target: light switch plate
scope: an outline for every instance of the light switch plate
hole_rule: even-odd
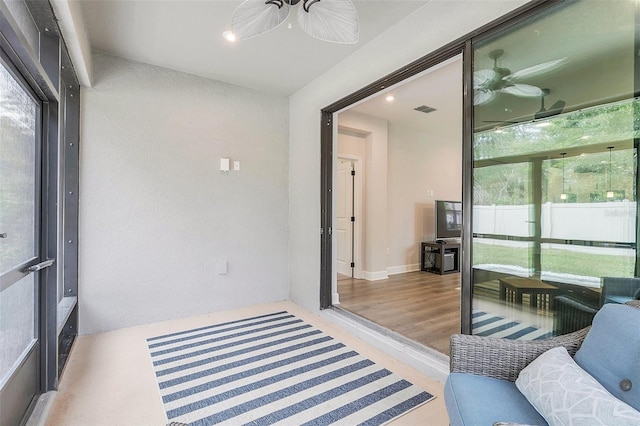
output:
[[[220,171],[226,172],[229,171],[229,164],[230,160],[227,158],[221,158],[220,161]]]

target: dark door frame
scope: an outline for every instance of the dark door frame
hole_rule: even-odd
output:
[[[463,207],[462,263],[461,272],[461,333],[471,334],[471,304],[472,296],[471,237],[472,209],[465,209],[464,205],[471,205],[473,182],[472,178],[473,156],[472,138],[473,132],[473,106],[472,101],[473,75],[473,44],[479,38],[483,38],[510,27],[552,6],[567,2],[567,0],[535,0],[455,40],[394,72],[327,106],[321,110],[321,258],[320,285],[320,309],[332,307],[332,256],[333,178],[334,114],[354,104],[458,55],[462,53],[463,71],[462,91],[463,95],[463,154],[462,159],[463,181],[462,195]]]
[[[47,1],[32,2],[21,0],[19,7],[10,9],[0,1],[0,49],[3,53],[5,62],[10,63],[20,78],[40,102],[39,132],[40,146],[38,151],[42,177],[38,183],[41,195],[38,209],[41,226],[38,233],[40,253],[24,267],[46,260],[55,260],[54,266],[38,271],[38,307],[39,349],[32,359],[38,372],[37,394],[57,389],[62,368],[70,347],[70,342],[77,333],[77,266],[79,146],[80,89],[74,69],[51,6]],[[29,416],[39,398],[34,398],[25,412],[22,421]],[[11,410],[17,413],[15,405]]]

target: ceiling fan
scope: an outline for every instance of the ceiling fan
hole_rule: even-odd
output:
[[[545,97],[549,95],[551,91],[547,88],[543,88],[540,95],[541,105],[539,110],[534,113],[534,120],[539,120],[553,116],[561,113],[563,110],[566,103],[564,100],[559,100],[554,103],[551,107],[545,109]],[[507,120],[484,120],[483,123],[496,123],[513,124],[517,124],[525,122],[530,120],[509,121]]]
[[[559,100],[554,103],[549,109],[545,109],[545,105],[544,98],[550,93],[550,89],[544,88],[546,89],[542,89],[543,93],[541,97],[541,107],[539,111],[534,114],[534,118],[535,120],[546,118],[561,113],[566,103],[564,100]]]
[[[297,20],[302,29],[311,36],[324,41],[346,44],[356,44],[359,39],[359,23],[356,9],[351,0],[246,0],[237,7],[232,16],[232,32],[236,39],[246,39],[260,35],[277,27],[287,20],[292,6],[302,3],[298,8]]]
[[[520,97],[531,98],[542,97],[543,103],[545,94],[542,89],[532,85],[520,83],[520,81],[545,74],[558,68],[566,64],[568,60],[566,57],[546,62],[526,68],[512,73],[510,69],[498,67],[498,60],[504,53],[504,49],[497,49],[489,52],[488,56],[494,61],[494,65],[492,69],[483,69],[474,72],[473,78],[474,96],[473,104],[476,106],[487,104],[494,100],[498,94],[502,93]]]

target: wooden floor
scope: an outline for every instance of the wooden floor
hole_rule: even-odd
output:
[[[338,275],[338,290],[340,307],[449,356],[449,336],[460,331],[460,273],[441,275],[419,271],[394,275],[385,280],[373,281],[360,280]]]

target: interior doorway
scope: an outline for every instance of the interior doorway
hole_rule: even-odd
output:
[[[353,155],[342,153],[337,161],[336,178],[336,228],[335,232],[337,245],[336,250],[336,271],[340,276],[352,278],[362,278],[361,248],[362,244],[361,238],[362,230],[360,226],[363,222],[362,211],[362,158],[358,155]]]
[[[336,118],[333,179],[334,245],[333,304],[413,341],[448,355],[449,336],[460,331],[460,272],[443,275],[425,271],[427,265],[422,262],[421,243],[436,240],[435,200],[462,200],[462,55],[457,55],[387,90],[339,112]],[[356,197],[361,197],[361,211],[356,213]],[[358,192],[353,177],[359,178],[361,182]],[[362,166],[361,173],[355,172],[354,165]]]

